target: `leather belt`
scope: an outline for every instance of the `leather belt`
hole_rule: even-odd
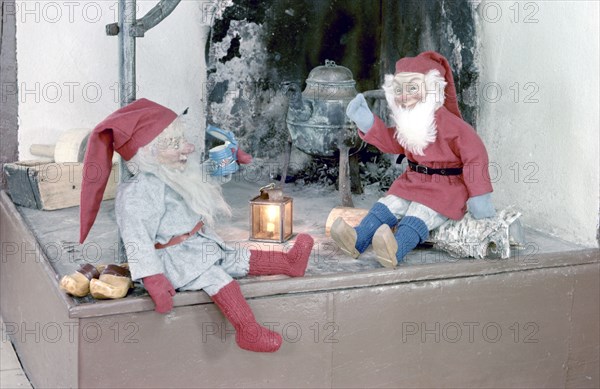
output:
[[[463,172],[463,168],[446,168],[438,169],[430,168],[426,166],[418,164],[412,161],[407,159],[409,167],[414,171],[423,174],[432,175],[436,174],[445,176],[456,175],[461,175]]]
[[[199,221],[196,225],[190,232],[180,235],[172,237],[166,244],[156,243],[154,244],[155,249],[163,249],[167,247],[179,244],[183,242],[189,238],[194,235],[202,229],[204,225],[204,221]]]

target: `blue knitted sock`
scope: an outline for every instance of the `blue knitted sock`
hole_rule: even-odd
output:
[[[360,223],[355,229],[357,233],[357,240],[355,246],[358,251],[362,253],[366,250],[371,243],[373,236],[378,228],[385,223],[392,227],[397,223],[397,219],[389,209],[388,207],[381,203],[377,202],[370,210],[368,214],[364,217]]]
[[[407,216],[402,218],[395,233],[395,237],[398,244],[398,249],[396,256],[399,263],[404,260],[405,255],[415,248],[418,244],[428,239],[429,231],[425,223],[419,218],[411,216]]]

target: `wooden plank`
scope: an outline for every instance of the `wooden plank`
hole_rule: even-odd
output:
[[[587,322],[594,321],[578,337],[586,338],[590,346],[583,359],[577,361],[586,366],[589,387],[598,387],[597,364],[594,372],[593,363],[598,360],[598,350],[592,344],[598,344],[597,308],[592,309],[589,315],[579,317],[574,327],[572,314],[573,300],[585,296],[583,300],[591,303],[590,298],[597,288],[591,290],[573,289],[579,281],[592,278],[598,279],[597,264],[555,269],[545,269],[460,279],[453,279],[335,292],[336,322],[340,328],[333,356],[333,387],[347,388],[358,387],[459,387],[464,388],[501,387],[545,387],[565,385],[574,343],[568,334],[585,327]]]
[[[80,387],[150,387],[157,388],[178,387],[231,388],[235,387],[256,388],[328,387],[331,380],[331,362],[332,342],[336,339],[326,338],[334,331],[327,325],[334,321],[330,315],[332,306],[327,293],[289,296],[275,296],[265,299],[253,300],[249,303],[258,321],[281,332],[285,343],[277,353],[254,353],[240,349],[235,343],[233,329],[214,304],[178,307],[168,315],[162,315],[152,311],[126,315],[107,316],[100,318],[82,319],[82,326],[99,329],[88,342],[81,341],[81,372]]]
[[[2,259],[0,263],[0,308],[6,330],[23,364],[24,370],[35,387],[76,387],[78,374],[77,365],[79,320],[68,317],[68,299],[58,288],[58,281],[52,267],[47,261],[35,239],[5,192],[0,192],[0,237],[2,244]]]
[[[599,263],[598,250],[591,249],[565,253],[551,253],[537,256],[534,264],[508,260],[490,262],[483,260],[463,261],[454,263],[405,266],[394,269],[377,269],[361,273],[345,273],[322,275],[300,278],[289,278],[282,276],[258,277],[242,280],[242,291],[247,298],[261,298],[281,294],[296,294],[370,287],[449,279],[496,275],[516,272],[537,270],[543,268],[559,269],[578,265]],[[71,317],[92,317],[100,315],[142,311],[152,309],[154,305],[148,296],[127,299],[119,302],[87,304],[73,306],[70,311]],[[210,299],[203,291],[178,293],[174,299],[175,306],[179,306],[211,303]]]
[[[242,289],[260,322],[286,329],[284,347],[276,354],[255,354],[238,349],[231,333],[220,328],[227,328],[223,317],[203,291],[179,293],[175,296],[175,310],[167,316],[154,313],[151,299],[143,297],[78,305],[58,289],[58,277],[19,213],[4,192],[0,194],[0,207],[3,249],[0,277],[2,315],[13,323],[22,320],[28,323],[78,323],[77,341],[66,344],[43,344],[43,352],[26,341],[16,347],[35,386],[121,387],[125,386],[242,387],[471,386],[547,386],[551,383],[597,386],[598,337],[597,310],[588,308],[597,301],[599,260],[598,249],[522,254],[507,260],[475,260],[407,265],[394,269],[372,269],[361,272],[318,274],[294,279],[278,276],[242,279]],[[420,333],[407,335],[413,323],[427,323],[430,332],[422,342]],[[533,330],[537,324],[538,343],[525,343],[523,338]],[[469,328],[481,330],[487,323],[487,333],[477,332],[477,341],[469,342]],[[22,240],[33,243],[23,251],[11,244]],[[501,340],[493,342],[497,325],[504,331]],[[456,325],[463,330],[460,341],[454,343]],[[513,342],[517,326],[510,328],[516,321],[519,325],[518,342]],[[47,214],[36,210],[26,210],[34,214]],[[231,373],[231,365],[236,365],[236,374]],[[443,342],[435,342],[436,332]]]
[[[576,278],[572,288],[572,307],[570,315],[570,328],[568,336],[569,342],[569,351],[568,358],[565,364],[566,372],[566,381],[560,384],[568,388],[600,388],[600,307],[598,300],[600,293],[600,264],[591,264],[573,268],[573,274]]]

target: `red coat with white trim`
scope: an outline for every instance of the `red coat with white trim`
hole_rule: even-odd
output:
[[[404,199],[417,202],[427,206],[448,218],[458,220],[462,218],[467,211],[466,202],[468,198],[493,192],[488,170],[488,156],[484,144],[471,126],[442,106],[434,113],[437,132],[436,140],[425,148],[423,156],[414,154],[402,147],[395,138],[396,127],[387,128],[384,122],[375,115],[375,122],[365,135],[358,129],[359,136],[366,142],[376,147],[384,153],[395,154],[405,154],[408,159],[418,164],[437,169],[463,167],[463,174],[454,176],[431,175],[415,172],[409,168],[394,181],[387,194],[395,195]]]

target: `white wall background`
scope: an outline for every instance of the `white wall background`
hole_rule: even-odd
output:
[[[524,223],[568,240],[591,246],[596,246],[599,210],[599,72],[599,6],[597,1],[484,1],[479,4],[481,51],[481,108],[477,127],[489,150],[495,189],[494,198],[498,208],[514,204],[524,211]],[[19,154],[21,160],[30,159],[29,146],[34,143],[55,143],[62,131],[71,128],[91,128],[118,107],[118,38],[105,35],[105,25],[117,20],[117,0],[81,1],[17,1],[17,48],[19,99]],[[210,1],[183,0],[171,15],[138,41],[138,97],[147,97],[178,111],[188,106],[192,107],[190,120],[198,125],[196,142],[203,145],[205,79],[204,46],[212,11]],[[157,2],[138,0],[140,17]]]
[[[63,130],[74,128],[91,128],[119,107],[118,90],[118,37],[105,35],[105,25],[118,20],[118,2],[114,0],[82,1],[16,1],[18,83],[19,93],[19,160],[35,158],[28,152],[31,144],[54,144]],[[204,144],[204,94],[206,78],[204,50],[211,14],[210,1],[183,0],[169,17],[137,40],[137,98],[146,97],[179,112],[189,106],[190,110],[189,120],[199,126],[193,135],[195,144]],[[138,19],[147,13],[158,1],[138,0]]]
[[[488,148],[492,162],[491,175],[496,178],[494,198],[498,206],[515,204],[523,211],[525,223],[568,240],[596,247],[599,212],[600,165],[599,156],[599,106],[599,3],[595,1],[485,1],[479,4],[481,48],[481,108],[477,128]]]

